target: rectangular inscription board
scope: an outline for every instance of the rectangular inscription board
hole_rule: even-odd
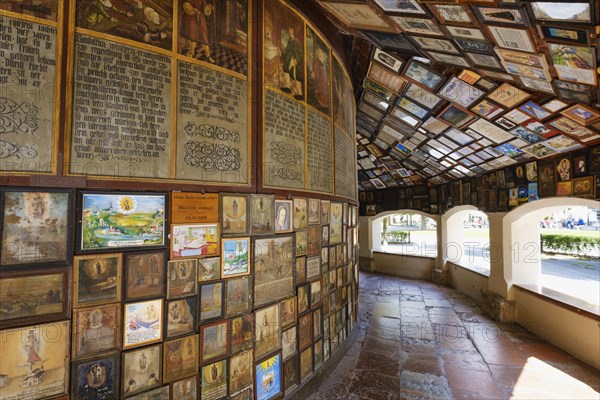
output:
[[[171,223],[186,223],[195,222],[208,223],[219,222],[219,197],[217,193],[209,193],[205,194],[188,192],[173,192],[171,195]]]

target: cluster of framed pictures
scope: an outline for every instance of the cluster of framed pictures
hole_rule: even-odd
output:
[[[253,398],[267,400],[292,392],[319,370],[349,334],[356,321],[358,270],[358,207],[341,202],[298,197],[288,200],[271,195],[134,192],[103,192],[7,187],[0,189],[2,240],[2,262],[0,266],[0,353],[0,397],[38,399],[67,394],[73,398],[186,399]],[[191,218],[202,223],[185,223]]]

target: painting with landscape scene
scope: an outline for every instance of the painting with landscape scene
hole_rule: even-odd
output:
[[[156,247],[165,245],[165,218],[166,194],[98,193],[83,193],[81,202],[82,206],[81,213],[80,246],[79,250],[83,252],[106,250],[120,248]]]

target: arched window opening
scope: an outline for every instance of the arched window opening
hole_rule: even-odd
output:
[[[541,275],[539,282],[541,286],[573,297],[586,302],[593,306],[600,306],[600,209],[584,207],[570,207],[557,211],[549,210],[540,221]]]
[[[384,217],[381,227],[381,251],[386,252],[425,257],[437,257],[437,225],[435,220],[422,214],[410,213],[397,213]]]
[[[457,243],[462,250],[462,255],[458,263],[463,266],[474,268],[478,270],[482,269],[489,274],[490,266],[490,249],[489,220],[487,215],[482,212],[476,211],[469,211],[462,221],[463,232],[462,243]],[[454,239],[450,238],[451,243]]]

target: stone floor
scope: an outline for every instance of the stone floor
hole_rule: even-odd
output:
[[[374,274],[361,273],[360,288],[361,305],[358,338],[332,374],[308,400],[478,399],[600,399],[600,372],[515,324],[498,323],[486,317],[472,300],[455,290],[428,282]]]

